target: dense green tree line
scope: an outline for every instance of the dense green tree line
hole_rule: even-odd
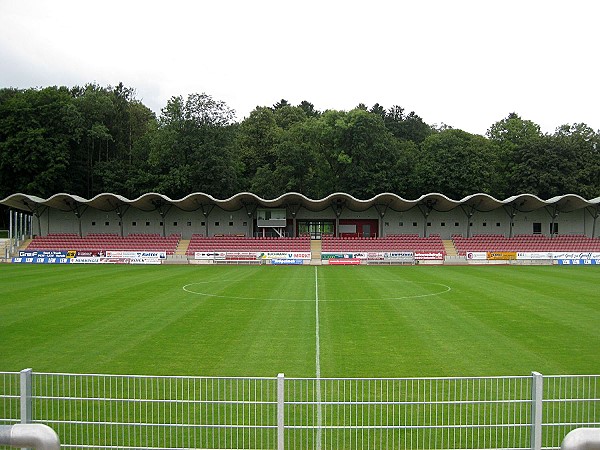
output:
[[[107,88],[92,84],[82,87],[50,87],[39,89],[0,89],[0,198],[18,192],[46,197],[59,192],[67,192],[89,198],[101,192],[114,192],[133,199],[146,192],[159,192],[176,199],[193,192],[206,192],[218,198],[225,198],[241,191],[250,191],[268,199],[294,190],[316,199],[341,190],[364,200],[382,192],[393,192],[406,198],[415,198],[424,193],[439,192],[456,199],[478,192],[484,192],[499,198],[526,192],[545,198],[573,192],[589,199],[600,196],[599,132],[583,124],[565,124],[551,134],[543,134],[538,125],[513,113],[491,125],[485,136],[470,134],[462,130],[428,125],[416,114],[397,106],[387,109],[378,104],[370,107],[361,104],[351,111],[319,111],[307,100],[296,106],[282,100],[272,106],[258,107],[240,122],[226,104],[203,93],[171,98],[158,117],[135,97],[135,91],[122,85]]]

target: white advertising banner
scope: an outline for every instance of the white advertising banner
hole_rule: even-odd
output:
[[[113,258],[145,258],[162,259],[166,259],[166,252],[139,251],[106,251],[106,257]]]
[[[556,260],[560,259],[563,260],[595,260],[600,259],[600,252],[552,252],[552,258]]]
[[[237,251],[235,252],[226,252],[226,254],[225,259],[232,260],[240,259],[241,260],[255,259],[259,259],[261,252],[249,252]]]
[[[311,252],[263,252],[259,255],[261,259],[311,259]]]
[[[129,261],[130,264],[143,265],[160,265],[162,264],[162,260],[157,258],[130,258]]]
[[[195,259],[198,260],[208,260],[221,259],[225,259],[226,255],[226,252],[195,252]]]
[[[553,259],[552,252],[518,252],[517,255],[517,260],[549,260]]]
[[[415,255],[415,259],[418,260],[442,260],[445,258],[444,257],[443,253],[417,253],[416,251]]]
[[[99,264],[100,262],[100,257],[74,257],[76,258],[71,258],[71,263],[74,264]]]
[[[487,252],[467,252],[466,255],[467,260],[487,260]]]

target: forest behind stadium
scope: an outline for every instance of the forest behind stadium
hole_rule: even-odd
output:
[[[319,111],[306,100],[295,106],[283,100],[272,106],[258,106],[245,118],[238,120],[230,107],[206,94],[171,97],[158,117],[136,97],[135,90],[124,86],[108,87],[89,84],[82,87],[51,87],[21,90],[10,88],[0,89],[0,198],[19,192],[45,197],[64,192],[90,198],[99,193],[111,192],[134,198],[146,192],[158,192],[175,199],[193,192],[205,192],[217,198],[226,198],[238,192],[248,191],[269,199],[293,191],[317,199],[334,192],[345,192],[363,200],[383,192],[392,192],[409,199],[431,192],[440,192],[456,200],[479,191],[501,199],[520,193],[532,193],[544,199],[572,192],[588,199],[600,196],[600,134],[585,124],[565,124],[550,134],[543,133],[535,122],[513,113],[491,125],[485,136],[471,134],[445,125],[429,125],[413,111],[409,113],[399,106],[361,105],[350,111]]]

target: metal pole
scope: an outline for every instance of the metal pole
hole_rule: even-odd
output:
[[[284,450],[284,426],[285,420],[284,397],[284,385],[285,377],[283,373],[279,373],[277,377],[277,450]]]
[[[31,423],[32,419],[32,368],[21,370],[20,375],[20,403],[21,423],[24,424]]]
[[[543,415],[542,417],[543,394],[543,375],[538,372],[532,372],[532,393],[531,416],[532,420],[531,429],[531,450],[541,450],[542,444],[542,423]]]

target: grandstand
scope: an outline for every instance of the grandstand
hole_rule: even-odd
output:
[[[475,194],[456,201],[434,192],[408,201],[394,194],[381,194],[368,200],[358,200],[347,194],[337,193],[319,200],[311,200],[297,193],[289,193],[268,201],[250,193],[240,193],[222,201],[202,193],[191,194],[177,201],[159,194],[149,193],[132,200],[108,192],[89,200],[67,194],[57,194],[47,199],[23,194],[13,194],[0,202],[10,208],[12,245],[5,255],[33,257],[37,255],[15,255],[15,251],[23,249],[24,236],[35,237],[26,249],[33,251],[56,250],[58,255],[67,250],[86,252],[119,251],[163,251],[170,261],[184,263],[188,260],[210,258],[210,252],[228,253],[251,252],[264,259],[279,258],[275,253],[288,253],[287,259],[313,263],[340,258],[380,261],[390,256],[382,253],[413,252],[416,259],[457,264],[467,261],[467,252],[530,252],[530,260],[539,260],[542,252],[593,252],[588,259],[600,260],[597,219],[600,215],[600,198],[586,200],[576,195],[566,195],[546,200],[525,193],[499,201],[485,194]],[[396,254],[391,261],[405,260],[409,256]],[[481,261],[485,255],[477,255],[473,260]],[[504,255],[507,260],[515,260],[514,255]]]
[[[415,234],[408,234],[406,235],[388,235],[383,237],[365,238],[348,238],[329,236],[327,235],[323,236],[322,250],[328,252],[378,252],[405,251],[431,253],[445,253],[445,248],[442,240],[439,235],[431,235],[428,237],[421,237]]]
[[[512,237],[506,237],[502,235],[492,234],[487,234],[483,235],[477,235],[469,238],[465,238],[460,235],[456,235],[452,237],[454,244],[459,255],[463,256],[470,252],[487,252],[491,251],[496,252],[600,252],[600,239],[587,237],[582,235],[557,235],[553,236],[535,235],[520,235]]]
[[[29,244],[25,250],[35,250],[39,251],[56,250],[72,250],[90,252],[103,252],[112,250],[121,251],[143,251],[166,252],[167,255],[173,255],[181,238],[180,235],[175,234],[165,237],[155,234],[132,234],[126,237],[121,237],[115,234],[110,233],[102,234],[90,234],[84,237],[80,237],[76,234],[64,233],[58,233],[45,236],[36,236]]]
[[[310,240],[310,236],[305,236],[296,238],[284,237],[261,237],[251,238],[243,236],[218,236],[208,237],[198,234],[193,234],[185,255],[192,256],[197,252],[208,252],[247,251],[261,251],[276,252],[280,251],[289,252],[311,252]]]

